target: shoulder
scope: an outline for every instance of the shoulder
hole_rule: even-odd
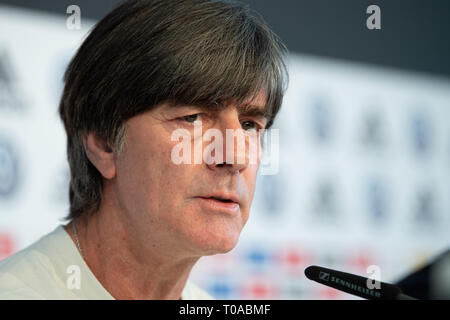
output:
[[[43,298],[34,288],[45,279],[49,278],[52,272],[48,267],[49,264],[46,257],[32,247],[29,247],[0,262],[0,299],[41,299]]]
[[[27,285],[13,274],[5,272],[0,272],[0,300],[37,300],[44,299],[44,297]]]
[[[65,285],[60,276],[61,272],[55,265],[56,248],[60,243],[59,239],[60,233],[64,231],[61,225],[52,232],[43,237],[36,242],[15,254],[0,262],[0,299],[60,299],[61,288]]]
[[[35,275],[44,271],[52,272],[48,268],[49,264],[50,265],[48,257],[37,248],[36,243],[28,247],[11,256],[0,262],[0,279],[4,279],[6,277],[9,279],[19,279],[21,278],[26,279],[28,276]],[[0,289],[3,285],[3,282],[1,282]]]

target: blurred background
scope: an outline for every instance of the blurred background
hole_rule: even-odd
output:
[[[433,283],[450,278],[448,265],[433,275],[426,266],[450,247],[450,1],[438,1],[292,0],[274,1],[244,1],[261,14],[290,50],[288,61],[290,84],[280,113],[273,127],[279,130],[279,166],[274,175],[259,175],[251,216],[236,248],[227,254],[202,258],[192,272],[192,280],[219,299],[354,299],[350,295],[310,282],[303,274],[304,268],[313,264],[371,277],[369,266],[377,265],[381,281],[401,283],[418,297],[433,297]],[[0,0],[0,260],[27,246],[55,228],[67,214],[69,172],[65,152],[65,133],[57,114],[64,70],[91,27],[114,7],[119,1],[50,1]],[[370,16],[365,10],[374,3],[381,9],[380,29],[369,29],[366,23]],[[70,4],[80,7],[80,28],[73,27],[73,11],[66,12]]]

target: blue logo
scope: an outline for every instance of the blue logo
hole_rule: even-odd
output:
[[[259,247],[254,247],[247,252],[247,260],[250,265],[257,268],[268,266],[269,262],[270,262],[271,258],[268,252]]]
[[[363,122],[363,130],[361,139],[363,146],[368,147],[375,148],[379,148],[383,146],[385,141],[383,131],[383,122],[380,115],[376,113],[369,113],[364,117]]]
[[[7,198],[12,196],[17,189],[18,179],[18,158],[12,147],[5,138],[0,137],[0,198]]]
[[[419,114],[415,114],[412,119],[412,130],[413,146],[417,154],[424,154],[428,153],[431,147],[431,135],[430,131],[431,127],[429,121],[424,117],[426,116]]]
[[[263,203],[265,211],[268,215],[272,216],[279,215],[282,211],[283,200],[281,198],[280,188],[280,184],[278,176],[274,175],[266,175],[258,177],[260,185],[259,189],[261,193],[261,202]]]
[[[313,136],[318,143],[327,143],[331,140],[332,132],[331,124],[332,122],[330,111],[330,107],[322,97],[321,97],[312,103],[312,130]]]
[[[369,181],[368,188],[368,199],[369,211],[371,215],[374,219],[379,221],[383,220],[386,216],[387,208],[387,196],[386,191],[384,186],[381,182],[377,180]]]
[[[218,279],[210,285],[210,291],[214,297],[218,298],[219,299],[230,299],[234,293],[234,291],[232,285],[228,281],[224,281]]]
[[[316,185],[313,201],[313,210],[320,218],[327,219],[334,219],[337,215],[337,196],[335,187],[333,181],[325,179],[318,182],[317,187]]]
[[[416,198],[416,205],[414,209],[415,215],[416,220],[420,223],[426,223],[430,225],[434,222],[435,214],[435,198],[431,190],[424,189],[417,191]]]

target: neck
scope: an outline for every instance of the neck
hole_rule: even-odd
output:
[[[85,262],[104,288],[116,299],[180,299],[191,269],[200,257],[182,256],[177,249],[171,250],[164,243],[155,241],[143,244],[133,231],[133,227],[118,217],[117,211],[109,209],[103,205],[98,212],[93,215],[84,215],[75,221],[79,241]],[[65,227],[77,246],[71,223]],[[179,254],[167,254],[171,252]]]

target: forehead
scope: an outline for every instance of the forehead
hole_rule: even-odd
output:
[[[206,110],[216,111],[220,111],[225,109],[229,107],[236,107],[239,113],[254,113],[255,115],[259,114],[264,116],[268,115],[267,97],[265,91],[261,90],[256,93],[248,98],[238,103],[238,99],[234,99],[227,103],[221,104],[214,103],[216,104],[203,105],[199,103],[197,104],[173,103],[164,103],[159,106],[159,108],[162,108],[164,112],[174,110],[185,108],[196,108]]]

